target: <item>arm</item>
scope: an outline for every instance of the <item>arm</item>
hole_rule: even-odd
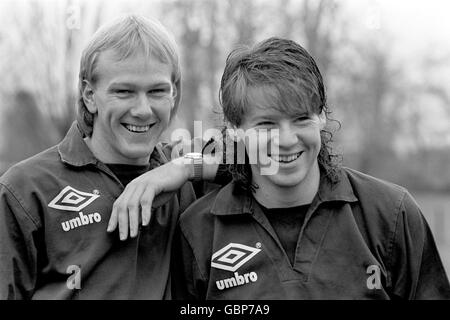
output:
[[[37,251],[35,237],[37,233],[37,225],[30,217],[14,195],[4,186],[0,184],[0,300],[9,299],[30,299],[34,291],[37,275]]]
[[[167,163],[144,174],[130,182],[126,187],[124,191],[114,203],[107,230],[109,232],[113,232],[118,226],[120,239],[125,240],[129,237],[136,237],[138,233],[138,228],[140,221],[145,227],[150,221],[151,213],[151,209],[159,207],[163,204],[171,197],[173,192],[179,189],[182,185],[188,181],[193,181],[194,176],[194,168],[192,160],[188,161],[184,157],[180,157],[179,141],[166,146],[172,160]],[[202,149],[203,159],[202,177],[203,181],[211,182],[222,185],[227,184],[231,179],[231,175],[228,171],[228,167],[227,163],[231,163],[229,157],[234,157],[235,141],[228,136],[225,130],[223,130],[221,139],[216,140],[212,139],[207,142],[198,139],[194,139],[190,142],[191,146],[204,144]]]
[[[166,202],[168,198],[172,196],[172,192],[176,191],[186,182],[192,180],[194,176],[193,164],[182,157],[173,160],[146,173],[135,179],[127,185],[124,191],[114,203],[112,212],[107,229],[108,232],[113,232],[119,225],[119,232],[121,240],[126,240],[129,234],[132,237],[136,237],[138,232],[139,218],[145,227],[150,222],[151,212],[151,208],[157,208]],[[210,159],[212,156],[208,155],[204,155],[203,170],[202,172],[204,181],[215,181],[219,165]],[[220,169],[219,171],[224,175],[226,170]]]
[[[393,241],[391,257],[391,264],[392,288],[394,296],[400,297],[406,299],[450,299],[450,285],[439,255],[433,236],[429,227],[418,206],[410,194],[406,193],[405,197],[398,216],[395,233]]]

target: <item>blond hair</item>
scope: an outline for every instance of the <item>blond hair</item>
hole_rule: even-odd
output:
[[[172,118],[175,114],[180,101],[181,93],[181,70],[178,52],[178,48],[173,37],[159,21],[135,15],[129,15],[124,17],[117,19],[99,28],[95,33],[83,51],[80,64],[78,101],[77,99],[78,109],[77,120],[80,127],[86,136],[91,136],[93,129],[94,115],[88,111],[83,99],[83,91],[87,81],[95,85],[97,80],[96,67],[99,55],[104,51],[108,50],[112,50],[116,53],[120,60],[124,60],[140,50],[150,59],[158,58],[160,62],[167,63],[172,66],[172,84],[176,87],[177,96],[175,97],[174,106],[171,113]]]

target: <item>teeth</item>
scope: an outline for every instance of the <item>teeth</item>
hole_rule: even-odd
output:
[[[143,126],[137,126],[126,124],[125,126],[129,131],[134,132],[144,132],[148,131],[150,127],[149,125]]]
[[[301,154],[301,152],[298,153],[293,155],[284,156],[276,155],[270,155],[270,157],[274,160],[278,162],[282,162],[286,163],[291,162],[297,159]]]

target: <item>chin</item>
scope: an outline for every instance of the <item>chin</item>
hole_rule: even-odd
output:
[[[149,158],[151,154],[151,152],[148,147],[144,148],[129,148],[122,153],[129,159],[134,161],[138,161],[141,159]]]
[[[280,175],[278,174],[276,175],[268,178],[269,181],[276,186],[282,188],[289,188],[294,187],[300,184],[304,179],[304,175],[297,175],[299,174],[293,175]]]

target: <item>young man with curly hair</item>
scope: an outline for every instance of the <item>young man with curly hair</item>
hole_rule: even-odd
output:
[[[341,166],[331,151],[331,140],[326,128],[329,113],[322,76],[314,60],[305,49],[292,40],[271,38],[252,46],[236,49],[228,56],[221,83],[220,96],[225,119],[233,128],[245,131],[253,130],[258,138],[258,162],[231,165],[232,182],[196,201],[181,216],[174,250],[173,277],[174,294],[177,298],[202,299],[435,299],[450,298],[450,286],[429,228],[418,206],[408,191],[401,187]],[[263,154],[279,168],[275,174],[263,174],[265,166]],[[251,158],[252,147],[246,142],[247,156]],[[264,133],[269,131],[277,132],[268,138]]]

